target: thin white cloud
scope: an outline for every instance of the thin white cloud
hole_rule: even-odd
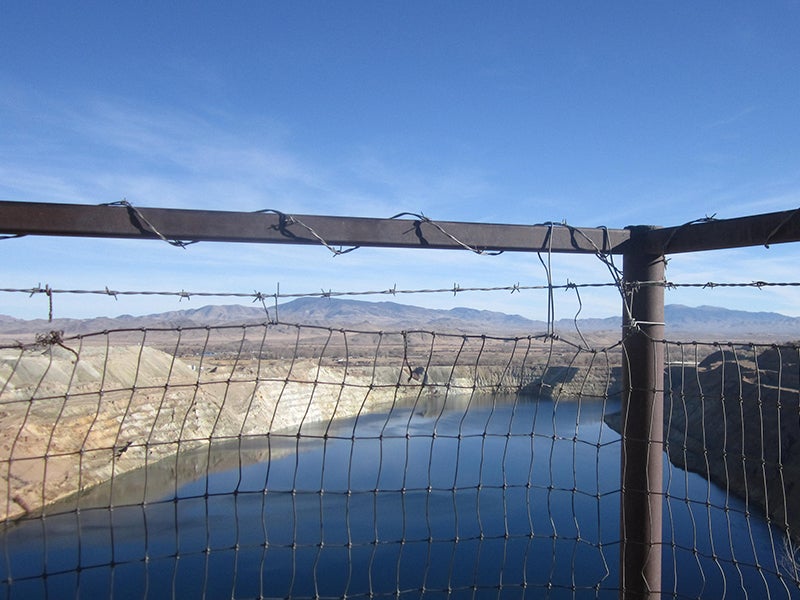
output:
[[[754,106],[747,106],[733,113],[721,117],[715,120],[711,121],[705,125],[705,129],[712,129],[726,127],[742,120],[758,110],[758,107]]]
[[[94,100],[81,107],[42,105],[48,114],[41,130],[20,126],[18,136],[33,138],[52,127],[53,138],[38,139],[37,152],[19,153],[0,140],[0,197],[11,200],[99,203],[126,198],[138,205],[237,210],[277,209],[285,212],[387,217],[399,211],[423,212],[432,219],[523,222],[566,219],[579,226],[625,223],[646,215],[658,223],[667,213],[673,218],[676,203],[694,211],[685,220],[701,217],[708,209],[696,202],[703,192],[686,188],[674,197],[675,188],[651,194],[651,202],[571,205],[550,197],[543,206],[526,201],[527,213],[519,214],[519,203],[486,202],[500,193],[490,172],[457,165],[431,166],[409,160],[396,164],[387,158],[392,153],[364,148],[320,161],[291,150],[285,126],[263,121],[249,131],[226,127],[227,117],[146,109],[118,101]],[[202,291],[273,292],[279,283],[284,293],[351,290],[418,289],[543,285],[547,276],[535,254],[507,254],[497,257],[476,256],[466,251],[417,251],[364,249],[334,259],[325,248],[206,243],[179,250],[158,242],[47,239],[7,240],[4,279],[10,287],[30,287],[39,282],[62,288],[188,290]],[[796,264],[794,247],[767,252],[742,251],[717,260],[715,253],[675,256],[667,277],[681,281],[729,281],[743,278],[785,280]],[[548,295],[539,290],[521,293],[495,292],[401,296],[397,300],[442,308],[466,305],[545,319]],[[758,306],[797,315],[795,291],[718,290],[668,292],[667,301],[754,309]],[[556,318],[571,318],[582,305],[582,316],[601,317],[620,314],[619,293],[612,288],[556,290]],[[175,298],[116,301],[61,297],[58,306],[83,317],[91,313],[150,312],[175,308]],[[552,279],[556,285],[611,282],[607,268],[593,256],[553,255]],[[725,204],[725,217],[794,207],[800,197],[790,190],[742,201],[752,190],[732,191]],[[4,310],[41,313],[40,298],[24,303],[16,295]],[[63,131],[74,146],[72,154],[63,154]],[[14,114],[23,121],[34,113]],[[6,102],[1,110],[15,112]]]

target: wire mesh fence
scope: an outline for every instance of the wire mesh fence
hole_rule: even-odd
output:
[[[670,344],[666,344],[666,455],[676,467],[670,471],[665,497],[671,530],[664,542],[670,544],[672,592],[680,590],[700,598],[716,590],[740,596],[797,595],[798,571],[796,547],[800,525],[800,491],[797,487],[799,446],[798,347],[794,344]],[[694,473],[703,484],[695,499],[687,494]],[[677,569],[681,556],[693,556],[695,569]],[[691,536],[680,538],[675,530],[688,519],[691,524]],[[747,573],[752,574],[752,589],[745,583]]]
[[[485,594],[532,589],[588,590],[599,593],[606,581],[614,589],[608,546],[615,547],[618,478],[600,472],[601,456],[616,457],[618,440],[601,418],[619,400],[611,352],[589,352],[545,335],[520,338],[439,334],[428,331],[384,333],[265,323],[257,325],[176,330],[122,330],[3,349],[4,517],[19,520],[7,526],[4,537],[4,584],[7,595],[60,595],[66,590],[99,590],[100,594],[157,596],[312,597]]]
[[[591,348],[546,332],[524,336],[458,335],[424,331],[379,332],[267,321],[252,324],[187,328],[125,329],[68,337],[53,332],[30,343],[8,344],[0,350],[2,425],[0,472],[3,519],[1,578],[4,597],[232,597],[241,598],[446,597],[617,597],[619,551],[621,345]],[[676,597],[798,597],[795,555],[797,502],[798,346],[792,345],[662,343],[666,359],[664,594]]]

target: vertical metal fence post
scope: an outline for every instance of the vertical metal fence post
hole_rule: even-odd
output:
[[[623,277],[626,285],[623,318],[623,374],[624,386],[622,402],[621,501],[620,598],[627,600],[661,597],[661,562],[663,479],[663,409],[664,355],[663,345],[658,342],[664,335],[664,287],[660,285],[636,285],[636,282],[660,282],[664,280],[665,256],[643,253],[637,241],[652,227],[639,226],[631,228],[631,249],[624,254]]]

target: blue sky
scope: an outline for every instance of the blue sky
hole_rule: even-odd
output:
[[[270,208],[289,213],[387,217],[401,211],[422,212],[432,219],[522,223],[564,221],[577,226],[676,225],[709,215],[726,218],[800,207],[800,2],[336,2],[113,2],[0,2],[0,199],[95,204],[126,199],[135,205],[249,211]],[[365,249],[335,258],[324,248],[205,243],[180,250],[158,242],[24,238],[0,242],[5,257],[1,287],[27,288],[40,284],[63,289],[261,292],[299,293],[326,290],[532,285],[544,282],[544,270],[535,255],[476,256],[464,251],[431,252]],[[788,246],[674,256],[668,278],[677,282],[796,280],[797,246]],[[667,301],[800,314],[800,304],[793,288],[766,290],[669,291]],[[203,306],[206,300],[57,296],[56,316],[116,315]],[[532,293],[418,294],[402,301],[426,306],[492,308],[539,318],[546,315],[546,295]],[[608,282],[607,271],[592,257],[555,256],[553,282]],[[29,318],[47,315],[44,298],[2,293],[0,313]],[[607,291],[592,295],[582,297],[586,317],[619,314],[619,297]],[[558,293],[556,317],[571,317],[577,304],[571,293]]]

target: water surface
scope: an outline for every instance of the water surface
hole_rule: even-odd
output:
[[[215,446],[212,452],[230,454],[227,461],[212,461],[234,466],[191,482],[145,505],[89,509],[22,522],[8,529],[2,538],[1,590],[5,598],[68,597],[165,598],[410,597],[462,598],[581,597],[617,598],[619,539],[619,436],[601,421],[604,413],[619,408],[603,402],[534,401],[514,397],[466,398],[363,416],[305,430],[302,437],[273,435],[259,442],[258,463],[239,459],[239,445]],[[679,597],[795,597],[798,590],[785,582],[779,535],[756,516],[746,516],[745,506],[701,478],[666,465],[668,499],[665,506],[664,590]]]

